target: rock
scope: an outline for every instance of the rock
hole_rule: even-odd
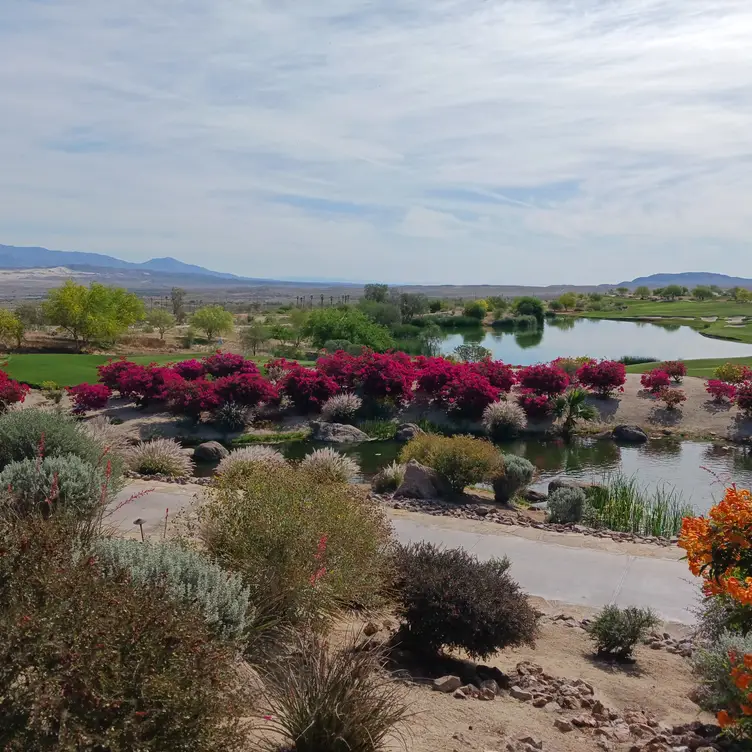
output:
[[[542,750],[543,748],[543,742],[540,740],[535,740],[533,737],[527,736],[518,739],[517,741],[522,744],[532,747],[535,749]]]
[[[548,498],[546,494],[540,491],[532,489],[525,489],[521,495],[522,498],[532,504],[546,503]]]
[[[312,421],[310,425],[311,427],[311,438],[316,441],[339,444],[357,443],[361,443],[369,441],[368,435],[354,426],[320,421]]]
[[[480,687],[481,691],[486,690],[493,692],[494,696],[500,694],[500,689],[496,681],[492,679],[488,679],[481,682]]]
[[[433,681],[433,690],[444,693],[452,693],[463,685],[459,677],[452,675],[442,677],[438,678]]]
[[[413,423],[403,423],[396,428],[395,440],[399,442],[407,442],[419,435],[421,435],[425,433],[419,426]]]
[[[467,696],[474,696],[477,694],[478,690],[476,687],[470,684],[468,684],[459,688],[459,691],[463,692]]]
[[[572,724],[577,727],[582,728],[593,728],[597,727],[598,723],[592,716],[586,715],[582,715],[572,719]]]
[[[573,731],[574,727],[571,722],[567,721],[563,719],[556,719],[554,722],[554,727],[563,733],[567,733]]]
[[[452,693],[452,696],[456,699],[466,700],[467,696],[462,690],[458,688]]]
[[[584,489],[592,488],[595,484],[570,478],[562,477],[555,478],[548,483],[548,491],[549,495],[555,491],[562,488],[572,488],[586,490]]]
[[[478,665],[476,669],[476,673],[479,680],[482,681],[490,679],[494,680],[500,688],[508,689],[511,685],[510,678],[497,667],[491,667],[483,665]]]
[[[479,700],[490,701],[496,699],[496,692],[488,688],[482,688],[479,693],[478,698]]]
[[[531,701],[533,697],[532,693],[525,690],[515,685],[509,690],[510,696],[520,701],[524,702]]]
[[[612,436],[614,440],[630,443],[644,443],[648,441],[648,436],[640,427],[633,425],[617,425],[612,432]]]
[[[380,631],[378,625],[372,622],[368,622],[363,629],[363,634],[368,637],[370,637],[376,634]]]
[[[412,459],[406,467],[403,481],[394,494],[394,498],[427,499],[435,499],[448,495],[449,490],[446,484],[433,469],[424,466]]]
[[[223,445],[215,441],[210,441],[198,445],[193,451],[193,459],[199,462],[216,462],[228,456],[229,452]]]
[[[558,712],[562,709],[558,702],[554,701],[550,701],[544,705],[543,709],[548,712]]]

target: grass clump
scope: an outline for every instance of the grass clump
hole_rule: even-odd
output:
[[[488,436],[494,441],[503,441],[512,439],[519,435],[525,428],[527,424],[527,418],[521,407],[514,402],[499,401],[490,404],[484,409],[482,420],[483,427]]]
[[[417,435],[405,445],[400,455],[400,461],[405,464],[412,459],[435,470],[447,483],[454,493],[461,494],[465,487],[489,480],[497,474],[502,467],[502,455],[491,442],[469,436],[456,436],[448,437],[431,434]]]
[[[228,455],[220,461],[216,469],[216,474],[228,478],[242,478],[259,472],[264,473],[268,467],[278,468],[287,464],[283,454],[268,446],[258,445],[252,445],[232,450]]]
[[[591,638],[595,643],[597,653],[602,656],[612,657],[618,660],[625,660],[630,657],[637,642],[643,639],[661,622],[652,610],[630,607],[622,609],[614,605],[609,605],[602,610],[587,628]]]
[[[247,434],[234,438],[231,443],[233,447],[240,447],[258,444],[278,444],[298,442],[303,442],[308,440],[310,436],[310,430],[298,430],[300,431],[277,432],[273,432],[254,434]]]
[[[333,396],[326,400],[323,405],[321,411],[322,418],[328,422],[344,424],[353,424],[360,409],[363,403],[361,398],[354,394],[348,393],[341,393]]]
[[[578,488],[559,488],[549,495],[547,505],[549,521],[553,523],[564,524],[577,523],[581,522],[586,511],[587,507],[587,499],[583,490]]]
[[[395,461],[385,467],[372,478],[371,487],[375,492],[380,494],[393,492],[397,490],[404,480],[406,466]]]
[[[484,658],[503,648],[533,643],[537,632],[537,618],[525,595],[508,573],[510,564],[507,558],[482,562],[462,549],[443,550],[431,544],[423,543],[398,548],[396,554],[397,574],[395,587],[398,613],[403,622],[401,636],[408,645],[423,652],[437,653],[443,649],[463,649],[473,658]]]
[[[389,441],[395,438],[397,431],[397,424],[395,421],[386,419],[373,419],[361,421],[356,426],[365,433],[372,439],[382,441]]]
[[[493,478],[493,486],[496,501],[507,504],[530,483],[535,473],[535,466],[526,459],[520,456],[508,454],[503,456],[503,467]]]
[[[194,462],[186,455],[179,443],[172,439],[155,439],[147,442],[141,442],[134,447],[129,463],[132,470],[143,475],[164,475],[175,478],[188,477],[193,474]]]
[[[338,483],[352,483],[361,471],[357,461],[352,458],[342,454],[331,448],[327,447],[314,450],[302,460],[300,467],[309,477],[317,483],[329,484]]]

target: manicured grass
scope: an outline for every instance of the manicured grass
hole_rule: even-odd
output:
[[[625,310],[613,311],[595,311],[584,313],[586,317],[616,319],[642,316],[681,317],[710,317],[717,316],[721,318],[744,316],[752,316],[752,304],[729,301],[693,301],[689,300],[669,301],[645,301],[625,299],[619,302],[629,307]]]
[[[725,363],[730,362],[745,365],[752,366],[752,357],[741,357],[737,358],[728,358],[706,359],[688,360],[684,361],[687,367],[687,375],[706,379],[712,378],[714,372],[717,367]],[[627,366],[627,372],[639,374],[647,372],[659,366],[660,362],[653,362]]]

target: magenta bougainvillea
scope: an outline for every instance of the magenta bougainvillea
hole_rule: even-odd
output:
[[[656,396],[663,388],[670,386],[670,377],[668,373],[661,369],[654,369],[641,375],[641,380],[642,387]]]
[[[101,409],[105,407],[112,394],[111,390],[107,385],[98,383],[94,384],[83,383],[72,387],[68,387],[67,391],[73,403],[73,413],[82,415],[91,410]]]
[[[479,419],[482,415],[485,408],[498,399],[501,391],[498,387],[492,385],[486,377],[468,368],[459,370],[442,388],[438,396],[438,402],[450,412],[460,417],[471,419]]]
[[[108,387],[112,390],[119,389],[119,383],[121,374],[133,367],[138,367],[136,364],[123,358],[116,360],[110,360],[105,364],[98,367],[98,381]]]
[[[298,410],[305,412],[318,410],[328,398],[335,395],[339,390],[337,382],[325,374],[313,369],[298,366],[289,370],[280,382],[280,391],[289,398]]]
[[[189,360],[178,362],[173,365],[173,371],[186,380],[193,380],[198,379],[205,375],[207,371],[203,363],[196,359]]]
[[[517,381],[517,377],[512,367],[500,361],[493,361],[489,357],[476,363],[470,364],[474,371],[488,380],[490,384],[505,393],[509,393]]]
[[[403,358],[396,356],[402,354],[381,354],[369,352],[362,355],[356,368],[355,385],[364,398],[380,400],[385,399],[395,402],[406,403],[413,399],[413,390],[414,370],[409,357]]]
[[[552,397],[563,393],[569,384],[569,376],[558,367],[546,364],[538,364],[522,369],[518,375],[519,383],[524,390],[530,390],[537,394]]]
[[[216,392],[221,402],[233,402],[248,407],[254,407],[261,403],[277,402],[279,398],[279,391],[270,382],[257,373],[238,372],[232,375],[216,379],[213,383]]]
[[[133,399],[140,406],[145,407],[151,404],[166,401],[170,386],[184,380],[170,368],[152,364],[144,366],[131,363],[128,368],[121,371],[118,377],[117,387],[120,393],[124,397]]]
[[[361,362],[360,356],[355,356],[341,350],[335,352],[321,357],[317,360],[316,365],[317,370],[326,375],[335,381],[341,390],[352,391],[357,384]]]
[[[598,397],[605,398],[609,397],[617,390],[622,391],[626,380],[626,370],[624,364],[616,361],[608,360],[590,361],[583,364],[577,371],[577,381],[583,386],[595,393]]]
[[[685,363],[681,361],[665,361],[660,366],[660,370],[665,371],[675,383],[681,383],[687,373],[687,369]]]
[[[446,384],[451,380],[455,378],[458,371],[459,365],[440,357],[424,358],[419,365],[419,370],[416,371],[417,390],[421,393],[430,397],[435,397],[439,395]]]
[[[733,384],[716,379],[711,379],[706,384],[706,392],[713,397],[716,403],[733,402],[736,397],[737,387]]]
[[[168,389],[168,401],[170,410],[179,415],[183,415],[198,420],[202,412],[211,411],[220,406],[222,401],[216,389],[216,382],[211,382],[202,377],[198,379],[174,381]]]
[[[202,362],[207,373],[216,378],[227,376],[237,372],[258,373],[258,368],[254,362],[246,359],[242,355],[217,350],[213,355],[204,358]]]
[[[736,401],[738,408],[749,416],[752,416],[752,381],[745,381],[737,386]]]
[[[522,390],[517,397],[518,403],[529,418],[536,419],[541,419],[550,415],[553,410],[553,401],[548,395],[536,393],[534,390]]]
[[[18,382],[10,378],[4,371],[0,371],[0,412],[5,410],[9,405],[23,402],[29,390],[29,386]]]

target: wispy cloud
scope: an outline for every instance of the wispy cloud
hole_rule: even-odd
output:
[[[167,254],[230,271],[257,276],[345,276],[419,282],[547,283],[612,281],[660,270],[710,269],[751,276],[752,198],[752,7],[747,0],[325,0],[131,0],[126,4],[85,0],[6,0],[0,32],[0,242],[108,252],[135,260]]]

